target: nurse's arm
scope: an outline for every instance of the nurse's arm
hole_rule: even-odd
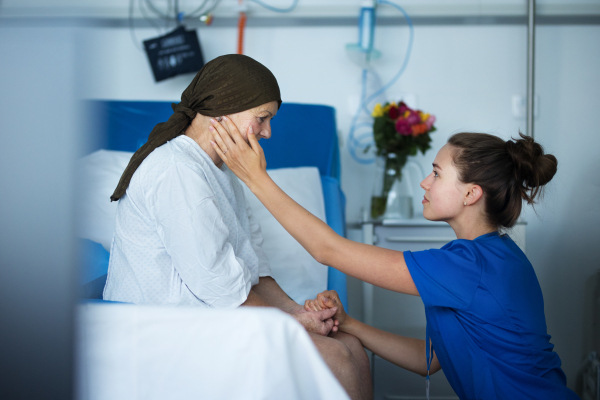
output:
[[[419,295],[408,269],[402,252],[382,248],[352,241],[340,236],[321,220],[313,215],[298,204],[279,188],[266,172],[256,176],[248,186],[258,198],[280,223],[319,263],[330,266],[356,278],[389,290],[414,295]]]
[[[354,277],[380,287],[398,292],[415,295],[419,294],[406,265],[402,252],[385,249],[348,240],[338,235],[326,224],[299,205],[277,186],[267,173],[264,153],[252,131],[248,131],[249,146],[229,118],[223,118],[227,129],[220,123],[214,120],[212,129],[214,140],[213,147],[219,156],[226,164],[248,187],[278,221],[319,263],[330,266]]]
[[[388,361],[403,368],[426,377],[427,372],[425,340],[416,339],[402,336],[381,330],[363,323],[355,319],[348,316],[340,327],[341,330],[357,337],[365,347],[374,353]],[[430,368],[430,374],[433,374],[441,369],[437,356],[433,353],[433,357]]]

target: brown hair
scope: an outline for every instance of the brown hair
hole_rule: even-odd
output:
[[[523,200],[532,205],[540,194],[541,187],[550,181],[557,171],[557,160],[552,154],[544,154],[543,148],[530,137],[519,133],[521,139],[513,139],[505,141],[498,137],[489,134],[479,133],[458,133],[449,138],[448,143],[454,148],[453,163],[458,171],[458,177],[461,182],[477,184],[482,188],[484,195],[486,216],[490,224],[498,228],[510,228],[515,224],[521,212]]]

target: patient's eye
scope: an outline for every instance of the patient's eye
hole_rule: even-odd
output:
[[[436,172],[438,171],[433,170],[433,173],[434,177],[439,177],[438,173]]]

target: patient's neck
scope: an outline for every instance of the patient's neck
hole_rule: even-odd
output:
[[[185,131],[185,135],[189,137],[195,141],[208,155],[212,159],[216,166],[220,168],[222,166],[223,162],[210,143],[213,139],[212,133],[209,131],[210,121],[210,117],[208,117],[198,114],[197,115]]]

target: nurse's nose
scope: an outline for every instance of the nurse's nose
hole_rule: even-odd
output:
[[[431,185],[431,181],[433,178],[433,172],[427,176],[420,184],[420,187],[426,191],[428,191]]]

